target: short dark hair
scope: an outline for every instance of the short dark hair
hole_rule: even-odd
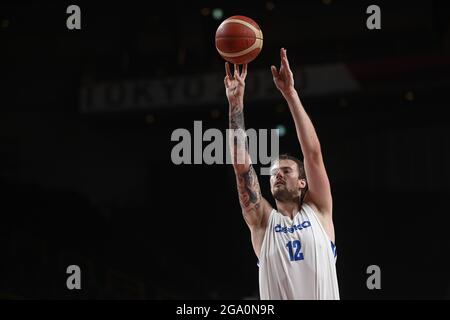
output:
[[[290,160],[294,161],[297,165],[298,170],[300,179],[306,179],[305,169],[304,168],[303,161],[297,158],[286,153],[279,155],[278,161],[279,160]]]

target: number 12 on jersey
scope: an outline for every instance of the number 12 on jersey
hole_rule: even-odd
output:
[[[303,260],[304,258],[304,256],[302,252],[301,251],[301,244],[300,240],[295,240],[293,241],[289,241],[286,245],[286,246],[288,249],[290,260],[291,261],[296,261]]]

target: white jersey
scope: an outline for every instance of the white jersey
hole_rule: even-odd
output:
[[[261,249],[259,264],[259,275],[260,299],[265,300],[271,299],[278,300],[292,299],[301,300],[339,300],[339,293],[335,262],[336,262],[336,248],[326,233],[314,211],[308,204],[304,203],[300,211],[294,216],[293,220],[275,210],[271,212]]]

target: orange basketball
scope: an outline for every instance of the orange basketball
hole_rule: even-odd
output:
[[[253,61],[259,54],[262,48],[263,42],[263,35],[261,30],[257,23],[251,19],[245,16],[240,16],[238,15],[229,17],[220,24],[216,32],[215,39],[216,48],[220,55],[227,61],[234,64],[244,64]]]

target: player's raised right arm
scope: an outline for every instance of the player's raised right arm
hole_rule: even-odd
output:
[[[261,227],[265,222],[265,218],[270,210],[270,204],[262,197],[257,176],[252,164],[248,149],[247,138],[245,130],[243,107],[243,98],[245,86],[245,78],[247,74],[247,65],[243,66],[241,74],[237,65],[234,66],[235,70],[232,76],[228,62],[225,64],[226,76],[224,80],[226,93],[229,103],[229,132],[230,152],[236,176],[237,185],[240,203],[243,215],[245,220],[250,227]]]

